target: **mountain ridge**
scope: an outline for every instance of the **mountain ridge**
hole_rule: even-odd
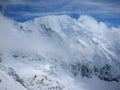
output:
[[[120,45],[118,41],[120,38],[119,27],[108,28],[106,24],[105,23],[96,21],[95,19],[89,16],[85,15],[79,16],[81,17],[77,20],[71,18],[68,16],[65,15],[61,16],[46,16],[38,18],[22,23],[16,22],[7,18],[3,16],[0,16],[1,19],[0,24],[1,26],[3,23],[3,27],[1,27],[0,36],[0,40],[1,64],[5,65],[6,67],[10,67],[18,73],[18,76],[23,79],[23,83],[26,85],[25,88],[33,90],[36,88],[39,89],[46,90],[67,90],[69,88],[69,84],[68,86],[63,85],[64,82],[61,81],[60,78],[64,77],[64,75],[69,77],[69,79],[72,75],[74,77],[69,80],[75,79],[76,77],[83,78],[92,78],[96,77],[104,81],[108,81],[112,82],[114,81],[119,82],[120,78],[120,70],[119,72],[120,64],[120,56],[119,58],[120,51],[119,49]],[[80,90],[76,85],[74,89]],[[34,77],[39,77],[36,79],[31,79]],[[23,70],[24,65],[26,71]],[[30,76],[26,73],[29,72]],[[116,35],[118,37],[112,37]],[[37,82],[41,83],[39,84],[35,83]],[[45,84],[45,87],[41,87]],[[43,78],[45,79],[44,80],[39,78]],[[46,77],[48,78],[46,80],[45,77]],[[49,83],[47,85],[46,82],[47,82]],[[70,73],[70,75],[67,74]],[[71,90],[73,90],[72,87]],[[50,84],[53,83],[55,84]],[[30,85],[32,84],[33,86]],[[67,87],[66,89],[64,88]]]

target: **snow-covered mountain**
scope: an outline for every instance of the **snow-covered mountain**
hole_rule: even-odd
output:
[[[46,16],[38,18],[22,23],[17,22],[0,15],[0,89],[5,90],[45,90],[102,90],[119,90],[120,88],[120,57],[120,28],[113,27],[109,29],[105,23],[96,21],[95,19],[89,16],[83,15],[82,14],[78,20],[76,20],[66,15],[57,16],[51,15],[53,16]]]

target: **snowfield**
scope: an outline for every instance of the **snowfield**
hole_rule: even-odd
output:
[[[120,41],[120,27],[108,27],[105,23],[96,21],[95,19],[89,16],[85,15],[81,15],[79,19],[76,20],[66,15],[54,16],[54,15],[37,18],[23,23],[17,22],[1,15],[0,16],[0,90],[120,90]]]

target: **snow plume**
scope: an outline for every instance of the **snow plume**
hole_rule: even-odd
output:
[[[78,21],[84,25],[86,25],[84,26],[92,31],[93,29],[97,34],[97,32],[101,32],[103,30],[107,30],[108,28],[105,23],[101,22],[99,22],[92,17],[91,17],[87,15],[81,15],[78,20]]]
[[[95,37],[99,37],[101,39],[107,39],[107,43],[112,43],[110,44],[119,43],[118,45],[120,45],[120,43],[118,42],[120,39],[120,27],[108,27],[106,23],[102,22],[99,22],[92,17],[85,15],[81,15],[79,19],[78,20],[84,27],[85,28],[91,32],[93,32],[91,33],[95,35]]]

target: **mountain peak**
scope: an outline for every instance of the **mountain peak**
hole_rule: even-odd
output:
[[[101,79],[101,85],[104,86],[104,81],[108,81],[110,82],[114,81],[119,82],[120,80],[120,56],[119,58],[120,52],[120,43],[118,42],[120,38],[119,28],[108,28],[106,24],[102,22],[99,22],[93,18],[89,16],[83,15],[77,20],[65,15],[56,16],[52,15],[53,16],[46,16],[38,18],[22,23],[16,22],[7,18],[3,16],[0,16],[0,23],[1,27],[0,34],[0,65],[6,65],[4,66],[0,66],[0,72],[5,72],[5,76],[9,78],[13,82],[17,82],[27,89],[31,89],[34,90],[39,89],[46,90],[79,90],[79,84],[77,87],[76,82],[81,82],[82,80],[78,81],[79,79],[90,78],[92,78],[88,80],[94,80],[95,76],[97,77],[97,80]],[[2,76],[2,81],[0,78],[0,83],[5,80]],[[119,89],[119,85],[118,83],[117,89]],[[73,88],[72,89],[71,85],[76,87]],[[11,69],[7,69],[8,66]],[[74,84],[73,79],[75,82]],[[92,85],[95,86],[97,85]],[[9,88],[11,87],[6,87]],[[111,88],[106,88],[109,89]]]

